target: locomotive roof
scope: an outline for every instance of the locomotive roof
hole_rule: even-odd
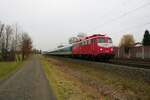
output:
[[[78,42],[83,41],[89,39],[95,38],[98,37],[103,37],[107,35],[97,34],[93,34],[95,35],[88,36],[84,38],[79,40]]]
[[[73,46],[73,44],[69,44],[63,47],[57,48],[56,48],[52,50],[48,51],[50,52],[53,52],[54,51],[63,49],[68,48]]]
[[[104,36],[106,35],[99,34],[95,34],[87,37],[85,38],[93,38],[99,36]]]

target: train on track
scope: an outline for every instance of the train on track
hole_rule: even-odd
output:
[[[76,57],[85,58],[89,59],[102,60],[106,61],[114,57],[114,53],[112,39],[109,37],[105,35],[97,34],[93,34],[95,35],[88,36],[81,39],[80,39],[74,43],[68,45],[63,47],[59,48],[56,49],[45,53],[47,55],[52,55],[63,56]]]

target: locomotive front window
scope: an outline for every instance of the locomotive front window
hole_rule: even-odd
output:
[[[105,43],[105,39],[103,38],[99,38],[99,43]]]
[[[112,43],[112,39],[110,38],[108,38],[108,43]]]

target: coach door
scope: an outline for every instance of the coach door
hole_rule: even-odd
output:
[[[95,54],[95,47],[96,39],[92,39],[91,41],[91,45],[92,49],[91,47],[92,51],[92,54]]]

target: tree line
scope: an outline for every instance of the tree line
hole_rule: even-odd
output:
[[[5,23],[0,22],[0,61],[8,61],[19,60],[23,60],[27,58],[30,54],[32,51],[32,40],[28,33],[27,32],[19,31],[19,28],[17,24],[15,25],[3,24]]]
[[[123,36],[120,41],[119,47],[125,48],[124,49],[125,53],[128,54],[130,49],[130,48],[134,46],[135,42],[134,38],[132,34],[127,34],[123,35]],[[148,30],[145,30],[145,32],[142,40],[141,43],[143,46],[150,46],[150,34]]]

